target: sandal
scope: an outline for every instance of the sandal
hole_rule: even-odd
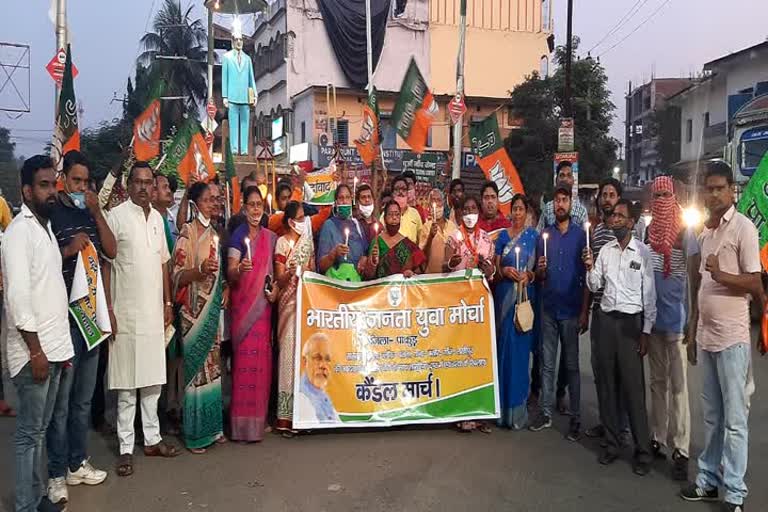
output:
[[[189,451],[193,454],[199,455],[204,454],[208,451],[207,450],[206,448],[188,448]]]
[[[175,457],[179,455],[179,450],[175,446],[168,444],[164,441],[160,441],[160,442],[154,445],[150,446],[144,446],[144,452],[145,456],[150,457],[156,457],[171,458]]]
[[[470,433],[477,428],[477,426],[476,422],[472,421],[463,421],[458,424],[458,426],[459,432],[464,433]]]
[[[484,422],[481,422],[477,428],[479,431],[485,434],[491,434],[492,430],[491,426]]]
[[[118,462],[116,466],[116,471],[117,475],[121,477],[125,477],[129,476],[133,474],[133,459],[131,454],[124,454],[119,457]]]
[[[229,440],[226,436],[222,435],[220,437],[216,439],[215,443],[221,445],[226,444],[230,441]]]

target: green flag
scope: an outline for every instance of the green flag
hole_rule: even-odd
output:
[[[438,107],[430,90],[414,59],[412,58],[402,84],[392,117],[393,122],[399,134],[412,149],[415,153],[421,153],[425,149],[430,127],[438,112]]]
[[[768,268],[768,194],[766,190],[768,186],[768,152],[766,152],[755,172],[751,178],[738,203],[737,207],[738,211],[748,217],[754,224],[758,230],[760,247],[761,247],[760,255],[764,270]]]

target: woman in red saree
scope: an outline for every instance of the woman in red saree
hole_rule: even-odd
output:
[[[407,277],[422,273],[426,262],[426,257],[416,244],[399,233],[401,218],[400,206],[393,199],[384,205],[383,215],[384,225],[384,230],[371,242],[369,250],[369,257],[364,264],[366,278],[381,278],[397,274],[402,274]]]
[[[231,439],[239,441],[261,441],[265,432],[271,384],[272,366],[272,346],[271,333],[272,303],[276,301],[278,289],[273,281],[269,290],[264,288],[268,278],[272,282],[273,258],[276,240],[276,234],[258,225],[264,210],[263,200],[257,187],[250,187],[243,193],[247,222],[234,232],[228,244],[227,276],[230,286],[231,339],[233,347],[231,416]]]

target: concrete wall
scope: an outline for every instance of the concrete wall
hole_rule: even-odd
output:
[[[269,116],[272,111],[276,111],[280,106],[284,109],[289,107],[289,99],[287,85],[287,67],[283,65],[276,69],[256,79],[256,84],[259,95],[255,113],[256,120],[261,116]],[[267,47],[280,35],[287,32],[286,0],[278,0],[270,5],[264,13],[256,19],[254,35],[254,44],[255,54],[251,56],[255,64],[260,47]]]
[[[350,87],[338,62],[325,28],[316,0],[288,0],[288,31],[296,34],[293,54],[288,63],[288,95],[292,97],[312,86],[324,86],[329,83],[339,87]],[[429,82],[430,70],[427,0],[410,0],[403,19],[389,19],[383,51],[375,72],[374,83],[380,91],[398,91],[411,57],[414,57],[421,71]]]
[[[475,0],[468,2],[465,65],[465,95],[470,96],[506,98],[511,89],[534,71],[539,70],[542,56],[549,56],[547,38],[551,32],[544,29],[550,26],[542,16],[542,0]],[[456,58],[458,49],[460,0],[442,0],[430,2],[430,14],[431,78],[430,85],[436,94],[456,94]]]

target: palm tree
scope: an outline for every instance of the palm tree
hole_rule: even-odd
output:
[[[137,59],[137,66],[146,67],[149,75],[161,77],[165,82],[164,96],[185,96],[185,101],[173,100],[163,102],[163,130],[167,131],[172,125],[178,125],[186,113],[196,116],[199,105],[204,104],[207,94],[206,72],[207,44],[207,32],[202,20],[191,18],[192,4],[183,11],[180,2],[173,0],[165,0],[163,6],[155,16],[153,22],[153,32],[146,33],[140,41],[144,50]],[[164,58],[170,56],[174,59]]]

